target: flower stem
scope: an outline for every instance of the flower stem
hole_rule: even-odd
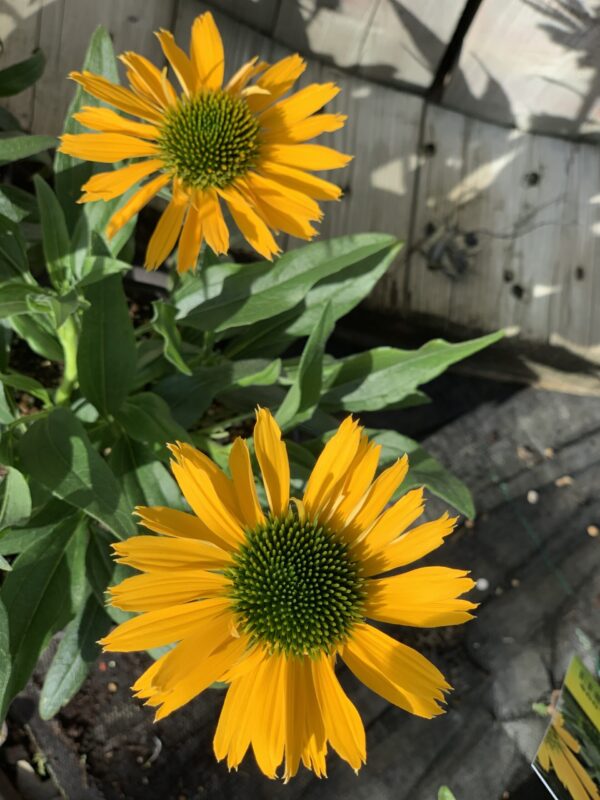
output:
[[[65,404],[70,400],[71,393],[74,388],[77,381],[77,362],[78,330],[76,321],[70,316],[57,331],[58,337],[63,349],[64,357],[64,367],[62,379],[56,391],[55,398],[56,404]]]

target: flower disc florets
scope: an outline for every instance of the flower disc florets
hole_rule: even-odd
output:
[[[259,124],[243,98],[234,97],[223,91],[211,91],[184,98],[166,114],[158,144],[168,170],[181,180],[184,186],[201,189],[227,187],[254,166],[258,155],[259,144],[258,140]]]
[[[346,639],[355,621],[361,617],[365,597],[364,582],[360,575],[358,563],[352,560],[347,543],[317,522],[302,522],[291,513],[285,518],[270,518],[265,524],[246,534],[246,540],[234,556],[235,566],[227,572],[233,584],[231,596],[236,614],[243,631],[277,651],[299,656],[331,652]]]

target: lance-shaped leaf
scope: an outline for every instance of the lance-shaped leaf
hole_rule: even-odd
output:
[[[106,463],[91,444],[84,428],[71,411],[64,408],[56,408],[45,417],[32,425],[21,439],[19,449],[23,470],[51,491],[55,496],[80,509],[106,526],[119,538],[124,538],[136,532],[131,516],[132,509],[127,506],[126,499],[117,480]]]
[[[310,289],[319,281],[323,281],[351,267],[359,271],[370,271],[374,264],[389,258],[391,253],[397,251],[398,243],[394,237],[383,234],[360,234],[315,243],[290,252],[275,261],[252,264],[237,264],[227,265],[228,270],[223,279],[220,293],[202,302],[182,317],[183,324],[202,330],[221,331],[253,324],[289,310],[301,303]],[[217,270],[221,276],[225,272],[225,265],[218,265]],[[319,311],[314,315],[318,319]]]
[[[299,364],[296,376],[277,412],[276,418],[280,426],[285,429],[308,419],[312,416],[319,402],[321,392],[322,378],[323,358],[326,342],[332,331],[335,323],[330,301],[322,309],[321,316],[306,343]]]
[[[115,414],[121,407],[134,381],[137,360],[134,335],[120,276],[112,275],[86,288],[85,296],[90,305],[82,316],[82,325],[78,348],[77,363],[80,387],[83,394],[103,415]]]

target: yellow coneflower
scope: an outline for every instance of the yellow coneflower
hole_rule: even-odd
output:
[[[537,758],[543,769],[548,773],[552,769],[561,783],[567,790],[574,800],[600,800],[600,791],[584,767],[575,756],[581,749],[579,742],[565,729],[563,715],[559,712],[554,712],[551,725],[538,752]]]
[[[320,454],[301,499],[290,498],[290,473],[287,452],[278,425],[266,409],[258,409],[253,443],[270,509],[265,512],[259,503],[247,443],[238,437],[231,448],[228,476],[207,457],[187,444],[171,445],[173,474],[195,515],[162,507],[138,507],[142,524],[161,536],[143,535],[113,545],[119,560],[143,572],[110,589],[113,606],[145,613],[118,626],[101,643],[110,651],[142,650],[176,642],[177,646],[157,660],[134,684],[134,692],[157,710],[156,720],[168,715],[218,680],[229,684],[214,741],[216,757],[236,769],[251,744],[261,771],[273,778],[283,760],[286,781],[297,772],[300,761],[319,776],[326,776],[327,743],[357,771],[366,758],[365,734],[360,716],[334,674],[338,656],[366,686],[406,711],[428,719],[443,712],[444,693],[451,690],[440,671],[421,654],[371,625],[367,620],[428,627],[456,625],[469,620],[475,604],[458,597],[474,586],[466,571],[436,566],[421,567],[386,577],[386,573],[414,562],[441,545],[456,523],[446,515],[408,530],[423,512],[423,489],[412,490],[386,509],[409,469],[406,455],[375,478],[380,451],[351,417],[345,420]]]
[[[203,238],[216,253],[228,252],[229,234],[221,205],[223,201],[244,237],[256,251],[269,260],[280,250],[270,230],[286,232],[302,239],[311,239],[317,232],[311,223],[323,218],[317,200],[337,200],[341,194],[339,187],[310,173],[344,167],[351,158],[325,146],[305,143],[323,133],[337,130],[345,124],[345,115],[316,113],[340,91],[334,83],[314,84],[284,98],[307,66],[297,54],[270,65],[255,58],[245,64],[224,84],[224,54],[221,36],[209,11],[196,18],[192,26],[190,56],[177,46],[171,33],[163,29],[156,34],[183,92],[179,96],[166,75],[139,53],[127,52],[121,56],[131,88],[123,88],[87,71],[69,75],[89,93],[119,109],[122,115],[108,108],[85,107],[73,117],[83,125],[100,133],[63,135],[60,151],[81,159],[112,164],[124,159],[136,159],[131,165],[93,176],[83,187],[81,202],[106,201],[118,197],[142,181],[146,181],[110,219],[106,233],[111,237],[161,190],[171,184],[172,198],[161,217],[148,246],[145,266],[151,270],[161,265],[179,240],[178,271],[184,272],[195,266]]]

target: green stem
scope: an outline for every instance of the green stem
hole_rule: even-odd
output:
[[[64,357],[64,368],[61,382],[56,391],[55,398],[56,404],[67,404],[77,381],[77,363],[78,329],[75,319],[69,317],[58,330],[57,334],[63,349]]]

